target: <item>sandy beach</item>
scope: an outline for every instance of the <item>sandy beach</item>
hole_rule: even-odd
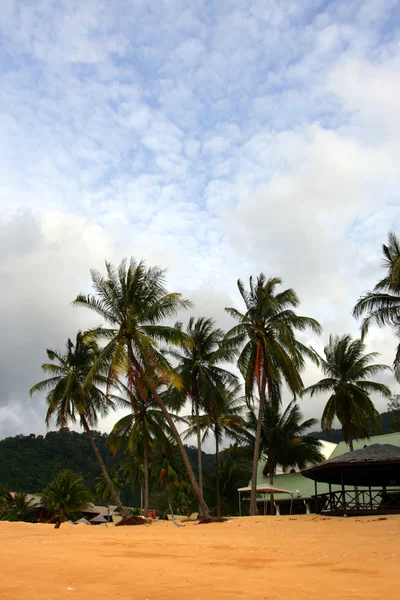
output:
[[[17,523],[0,523],[1,599],[102,599],[117,598],[121,600],[205,599],[209,600],[244,598],[267,600],[338,599],[389,600],[397,598],[397,583],[400,560],[400,517],[339,519],[312,515],[288,518],[260,517],[237,519],[222,524],[200,525],[190,523],[183,528],[176,528],[172,523],[156,521],[150,526],[119,528],[112,526],[89,527],[64,524],[59,531],[48,525]]]

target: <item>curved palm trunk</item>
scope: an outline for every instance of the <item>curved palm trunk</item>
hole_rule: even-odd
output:
[[[175,518],[170,500],[168,498],[168,502],[171,515],[172,521],[177,527],[183,527],[186,525],[178,523]]]
[[[274,498],[274,494],[270,494],[270,514],[273,515],[275,514]],[[273,472],[274,471],[270,470],[269,481],[270,485],[273,485],[274,477]]]
[[[198,485],[191,466],[181,438],[173,420],[170,415],[163,401],[159,395],[156,388],[147,376],[141,366],[135,358],[133,358],[135,368],[142,378],[152,393],[166,420],[175,438],[191,483],[194,492],[199,502],[203,516],[206,518],[210,517],[209,510]]]
[[[217,513],[217,517],[221,517],[221,513],[220,490],[220,473],[219,450],[219,432],[217,428],[215,430],[216,453],[216,497]]]
[[[143,513],[144,517],[148,518],[149,504],[149,448],[147,436],[144,441],[144,509]]]
[[[126,518],[129,518],[129,514],[123,506],[115,489],[109,476],[107,469],[98,449],[94,440],[89,426],[85,418],[86,417],[81,416],[83,426],[92,446],[94,452],[98,461],[108,488],[113,499],[118,508],[121,515]]]
[[[250,516],[255,516],[257,513],[257,473],[260,450],[261,435],[262,429],[262,424],[265,406],[266,399],[265,390],[265,385],[263,390],[262,385],[259,391],[260,398],[259,411],[256,432],[254,449],[252,471],[252,485],[251,489],[250,512]]]
[[[201,494],[203,495],[203,481],[202,458],[201,434],[200,426],[199,411],[199,404],[198,399],[199,398],[195,397],[194,402],[195,407],[196,427],[197,440],[198,458],[198,483]]]
[[[203,480],[202,457],[202,449],[200,424],[199,405],[199,397],[196,379],[196,375],[192,375],[192,391],[191,395],[195,410],[196,428],[197,442],[198,464],[198,482],[201,494],[203,495]],[[199,512],[201,512],[201,505],[199,508]]]

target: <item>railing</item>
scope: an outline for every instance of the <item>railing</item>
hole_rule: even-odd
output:
[[[390,513],[400,513],[400,488],[385,490],[381,489],[354,489],[336,490],[329,493],[319,494],[313,497],[316,507],[316,512],[321,513],[341,514]]]

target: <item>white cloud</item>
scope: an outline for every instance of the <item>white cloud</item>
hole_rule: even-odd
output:
[[[50,0],[40,3],[5,1],[0,6],[2,86],[0,98],[0,200],[2,209],[0,275],[6,293],[2,298],[2,314],[8,314],[6,344],[1,351],[3,435],[38,427],[44,412],[38,398],[31,411],[40,418],[23,422],[28,388],[38,377],[46,346],[60,345],[93,317],[68,305],[78,291],[89,286],[89,268],[131,254],[169,268],[170,287],[196,299],[196,314],[215,314],[222,327],[230,327],[224,306],[239,303],[235,280],[260,273],[282,276],[285,286],[294,286],[302,299],[301,312],[319,318],[325,328],[323,339],[306,338],[321,349],[329,333],[358,332],[350,311],[358,295],[374,284],[380,273],[379,249],[388,230],[399,226],[398,175],[400,124],[398,111],[400,51],[397,41],[398,3],[375,0],[316,2],[209,2],[180,0],[151,5],[141,0],[110,3],[99,0],[84,3]],[[394,344],[390,331],[372,331],[368,347],[382,349],[384,361],[391,362]],[[303,401],[307,415],[320,413],[323,402]],[[319,374],[311,366],[304,376],[308,384]]]

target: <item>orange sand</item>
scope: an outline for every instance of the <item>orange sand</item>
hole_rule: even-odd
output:
[[[131,527],[63,525],[59,531],[48,525],[0,522],[0,598],[20,600],[98,599],[129,600],[199,599],[214,600],[247,598],[264,600],[358,600],[394,600],[399,597],[398,584],[400,565],[400,517],[328,518],[312,515],[295,517],[260,517],[237,519],[222,524],[200,525],[190,523],[180,529],[167,522],[155,522],[150,526]]]

